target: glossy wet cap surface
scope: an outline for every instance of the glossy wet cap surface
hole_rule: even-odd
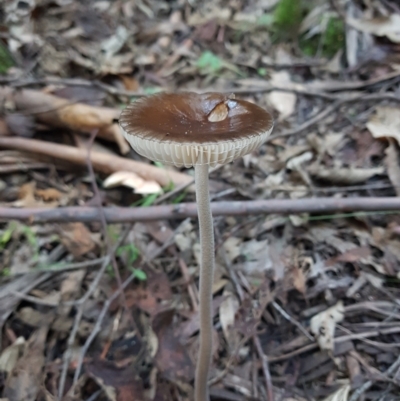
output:
[[[140,154],[152,160],[180,166],[188,167],[193,165],[204,164],[214,165],[229,162],[253,150],[261,144],[271,132],[273,125],[272,117],[267,111],[252,103],[236,99],[232,96],[218,93],[212,93],[198,94],[190,92],[183,93],[163,93],[144,97],[127,106],[120,115],[120,123],[126,138],[134,149]]]
[[[198,94],[186,92],[187,93],[163,93],[142,98],[131,104],[122,112],[120,119],[121,126],[127,133],[152,140],[177,142],[182,143],[190,142],[199,144],[208,142],[225,141],[250,137],[270,129],[273,123],[271,115],[265,110],[254,104],[242,100],[230,99],[228,95],[213,93]],[[213,111],[217,108],[215,113],[224,108],[227,112],[226,118],[221,121],[208,121],[213,119]],[[225,110],[221,110],[219,114],[223,115]]]

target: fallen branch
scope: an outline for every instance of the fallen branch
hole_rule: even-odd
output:
[[[91,152],[91,162],[95,170],[108,175],[118,171],[130,171],[136,173],[146,180],[153,180],[157,182],[162,186],[167,186],[171,181],[176,185],[181,185],[189,182],[193,179],[189,175],[171,170],[162,169],[154,166],[129,159],[109,154],[97,152]],[[15,137],[0,137],[0,147],[4,148],[30,152],[28,153],[48,157],[82,166],[86,166],[87,162],[87,153],[86,149],[81,149],[70,146],[57,144],[51,142]]]
[[[314,213],[332,213],[376,211],[400,211],[400,198],[394,197],[358,197],[341,199],[331,198],[295,199],[275,200],[239,201],[215,202],[211,204],[213,216],[222,216],[266,214],[276,213],[283,214]],[[87,223],[101,220],[98,207],[80,207],[40,208],[21,209],[0,207],[0,221],[18,220],[33,223],[66,222],[78,221]],[[126,207],[107,207],[103,208],[107,223],[122,223],[140,221],[152,221],[166,219],[180,219],[197,216],[197,208],[196,203],[181,203],[183,204],[132,208]]]
[[[122,153],[126,154],[130,148],[123,136],[114,120],[119,118],[120,110],[106,107],[93,106],[83,103],[75,102],[36,90],[24,89],[17,89],[9,87],[0,87],[0,105],[11,102],[17,113],[28,114],[34,116],[37,121],[52,127],[58,127],[76,130],[81,132],[90,133],[93,129],[98,129],[98,136],[104,139],[116,142]]]

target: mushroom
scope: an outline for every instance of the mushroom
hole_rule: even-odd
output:
[[[266,140],[273,128],[273,118],[267,111],[252,103],[219,93],[207,93],[201,94],[186,92],[184,93],[161,93],[142,98],[130,104],[122,111],[119,122],[129,143],[137,153],[152,160],[179,167],[194,167],[201,250],[201,261],[199,286],[200,340],[199,357],[197,362],[195,382],[195,401],[209,401],[207,384],[212,354],[212,291],[214,264],[214,236],[209,194],[209,168],[219,164],[226,164],[253,151]]]

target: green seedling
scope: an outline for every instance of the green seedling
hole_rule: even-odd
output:
[[[0,250],[6,248],[4,247],[8,244],[17,228],[18,228],[18,224],[14,221],[13,221],[9,223],[5,231],[1,234],[0,239]]]
[[[156,200],[160,194],[161,193],[153,193],[155,194],[151,194],[147,195],[144,197],[131,204],[131,207],[147,207],[153,205]]]
[[[310,56],[315,56],[319,49],[321,55],[328,58],[333,57],[339,50],[344,48],[345,42],[345,29],[343,21],[336,17],[332,17],[325,23],[326,27],[325,30],[320,35],[316,35],[310,38],[302,37],[299,42],[300,48],[305,55]]]
[[[275,9],[273,15],[273,26],[277,39],[286,39],[289,37],[295,37],[297,33],[302,20],[304,9],[302,2],[299,0],[280,0]]]
[[[180,194],[171,201],[171,204],[178,204],[182,202],[186,196],[186,192],[183,192]]]
[[[129,244],[121,246],[117,249],[116,254],[119,258],[120,257],[125,255],[127,258],[127,262],[130,266],[131,265],[137,260],[140,255],[140,252],[138,248],[133,244]]]
[[[13,58],[11,56],[8,50],[5,46],[0,43],[0,74],[6,74],[9,68],[11,68],[14,64]]]
[[[143,270],[135,268],[130,268],[129,270],[134,274],[135,278],[136,278],[140,281],[145,281],[147,280],[147,276],[145,272]]]
[[[140,252],[138,248],[133,244],[125,244],[127,245],[120,246],[117,250],[116,255],[120,257],[124,255],[127,259],[127,263],[129,266],[129,271],[131,271],[137,279],[141,281],[146,281],[147,277],[146,273],[142,270],[137,268],[135,268],[132,266],[135,261],[139,258],[140,254]]]
[[[195,64],[201,73],[205,75],[218,76],[220,72],[224,69],[230,70],[239,75],[243,76],[244,74],[239,70],[237,66],[224,60],[210,51],[204,51],[199,58]]]

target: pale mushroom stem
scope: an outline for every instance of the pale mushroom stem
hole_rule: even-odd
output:
[[[199,288],[200,339],[199,355],[197,363],[195,381],[195,401],[209,401],[208,380],[212,354],[212,331],[213,327],[212,322],[213,315],[212,310],[212,290],[214,270],[214,236],[212,215],[210,206],[209,183],[209,165],[195,165],[195,176],[196,196],[198,211],[201,253],[200,279]]]

